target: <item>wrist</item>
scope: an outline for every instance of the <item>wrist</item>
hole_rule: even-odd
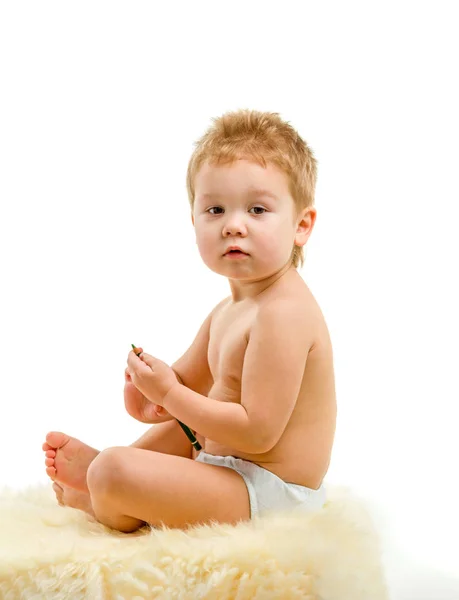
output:
[[[183,387],[183,385],[177,380],[170,388],[169,390],[163,398],[162,405],[165,410],[169,412],[168,401],[170,404],[170,400],[173,395],[175,395],[176,391],[177,391],[178,387]]]

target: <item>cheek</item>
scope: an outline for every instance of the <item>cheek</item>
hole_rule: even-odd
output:
[[[286,256],[291,252],[291,247],[293,244],[293,237],[291,224],[286,220],[283,222],[278,222],[276,227],[268,227],[261,232],[258,232],[256,245],[261,255],[266,259],[284,261]]]
[[[207,231],[202,231],[196,230],[196,242],[201,255],[209,253],[215,248],[216,242],[211,232]]]
[[[279,251],[279,250],[282,245],[280,242],[285,237],[285,229],[277,223],[277,226],[267,226],[259,229],[256,234],[255,238],[257,247],[268,253],[274,254]]]
[[[272,265],[273,261],[278,262],[282,260],[282,250],[276,242],[276,238],[266,232],[261,236],[257,236],[255,243],[253,245],[258,266],[261,267],[265,266],[268,267]]]

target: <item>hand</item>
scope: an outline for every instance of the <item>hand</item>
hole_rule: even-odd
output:
[[[128,369],[126,368],[125,372],[124,401],[126,410],[130,416],[143,423],[152,424],[163,423],[174,418],[166,410],[166,409],[158,405],[151,403],[135,386],[132,382]]]
[[[162,407],[164,404],[164,399],[172,388],[179,383],[173,370],[164,362],[144,352],[137,356],[135,352],[131,350],[129,353],[127,362],[128,366],[127,370],[132,382],[139,391],[143,394],[146,399],[152,403]]]

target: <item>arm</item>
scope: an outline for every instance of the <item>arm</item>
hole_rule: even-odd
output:
[[[211,439],[244,452],[256,452],[251,441],[251,425],[245,410],[241,404],[221,401],[209,398],[177,383],[169,392],[164,399],[164,407],[169,413],[205,438]]]
[[[204,436],[223,444],[248,453],[261,453],[269,451],[279,440],[286,427],[295,406],[303,377],[307,356],[313,340],[313,324],[306,310],[299,311],[298,301],[286,300],[263,308],[258,314],[252,327],[244,359],[241,388],[241,404],[210,399],[176,384],[165,398],[165,408],[177,418]]]

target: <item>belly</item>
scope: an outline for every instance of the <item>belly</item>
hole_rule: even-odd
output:
[[[248,454],[220,444],[210,439],[206,439],[202,449],[209,454],[221,456],[234,456],[254,463],[272,472],[286,482],[301,485],[315,490],[320,487],[330,464],[331,449],[332,443],[324,433],[319,434],[317,427],[308,435],[307,429],[303,427],[288,427],[279,441],[269,452],[261,454]]]
[[[210,454],[218,456],[232,456],[252,462],[272,472],[286,482],[301,485],[316,490],[320,487],[329,467],[334,437],[336,416],[333,408],[325,409],[329,404],[324,398],[320,398],[317,404],[322,407],[322,411],[312,410],[306,405],[301,393],[297,405],[285,430],[277,444],[266,453],[249,454],[221,444],[214,440],[197,437],[204,451]],[[216,382],[207,397],[228,402],[240,402],[240,385],[227,378]]]

